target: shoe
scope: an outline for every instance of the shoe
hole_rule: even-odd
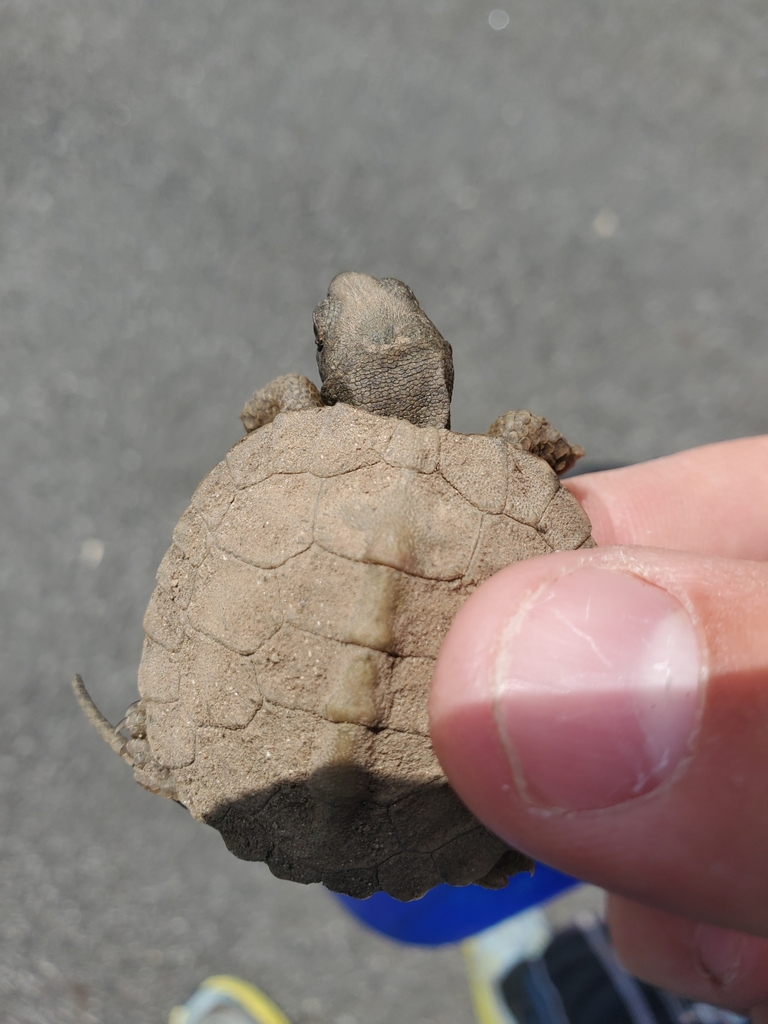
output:
[[[234,976],[221,975],[210,977],[204,981],[190,999],[182,1006],[176,1006],[171,1011],[168,1024],[290,1024],[288,1019],[271,999],[254,986]]]
[[[678,997],[631,977],[620,964],[604,924],[594,915],[578,913],[570,926],[555,934],[541,909],[534,909],[486,930],[463,943],[477,1024],[686,1024],[749,1024],[743,1017],[716,1007]]]

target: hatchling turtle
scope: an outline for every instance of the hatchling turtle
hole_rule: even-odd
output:
[[[449,409],[453,380],[451,348],[423,312],[410,288],[396,280],[348,272],[337,276],[313,316],[322,390],[298,374],[281,377],[254,394],[241,413],[247,434],[200,484],[173,534],[144,621],[146,636],[138,682],[141,697],[115,731],[99,713],[78,678],[74,685],[85,712],[148,790],[178,800],[196,818],[217,828],[236,857],[266,861],[275,875],[364,898],[380,889],[401,900],[415,899],[440,882],[497,886],[532,863],[482,826],[454,795],[433,753],[428,733],[427,696],[434,659],[456,609],[483,580],[512,561],[548,552],[594,545],[585,513],[557,479],[581,454],[543,419],[528,412],[507,412],[484,435],[462,435],[449,430]]]

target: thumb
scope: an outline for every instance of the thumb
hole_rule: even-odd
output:
[[[768,565],[643,548],[608,548],[556,554],[512,565],[488,581],[463,605],[446,638],[435,669],[430,709],[433,746],[451,782],[464,801],[492,830],[533,857],[639,902],[724,927],[768,935],[768,814]]]

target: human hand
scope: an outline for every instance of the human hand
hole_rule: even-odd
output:
[[[433,746],[451,783],[468,806],[495,832],[533,857],[609,890],[609,922],[614,942],[627,968],[643,979],[690,997],[753,1013],[753,1021],[768,1023],[768,436],[711,445],[638,466],[575,478],[565,482],[591,518],[598,549],[559,553],[514,564],[484,583],[460,610],[444,642],[434,674],[430,709]]]

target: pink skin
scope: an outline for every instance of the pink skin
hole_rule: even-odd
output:
[[[625,545],[557,554],[510,566],[480,587],[456,617],[438,658],[431,699],[432,739],[439,758],[460,796],[493,830],[527,853],[611,891],[610,924],[622,958],[636,974],[681,993],[753,1013],[753,1020],[768,1023],[768,715],[768,436],[711,446],[641,466],[578,478],[568,484],[590,515],[598,544]]]
[[[499,636],[491,684],[495,722],[522,796],[543,809],[582,810],[604,808],[654,789],[687,756],[689,741],[699,718],[701,666],[695,629],[681,604],[664,591],[629,574],[588,567],[561,575],[532,593]]]

